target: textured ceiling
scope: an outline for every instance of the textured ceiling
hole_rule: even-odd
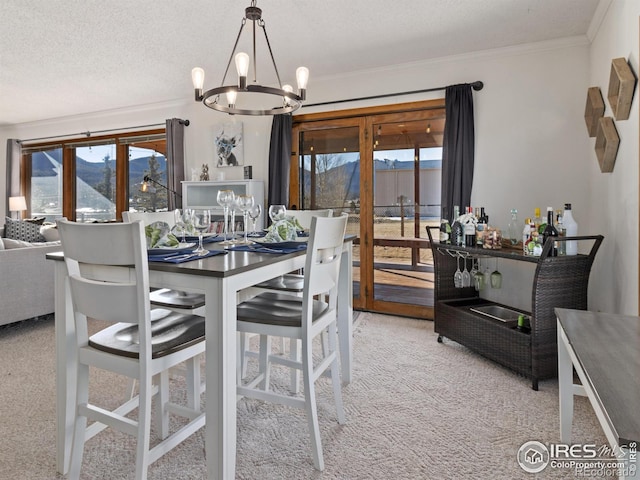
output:
[[[202,66],[208,74],[204,86],[209,88],[219,85],[246,7],[250,0],[21,0],[1,0],[0,5],[0,126],[125,107],[192,98],[191,67]],[[296,67],[303,64],[311,70],[311,83],[316,78],[470,52],[575,36],[586,35],[600,0],[338,0],[258,0],[283,83],[295,83],[293,76]],[[266,64],[258,66],[258,79],[265,85],[274,81],[261,75],[271,71]],[[266,61],[266,52],[258,52],[258,57]],[[234,67],[229,76],[234,81]]]

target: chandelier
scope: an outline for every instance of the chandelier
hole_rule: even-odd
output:
[[[262,16],[262,10],[256,6],[256,0],[252,0],[250,6],[245,9],[245,14],[220,86],[203,92],[204,78],[204,69],[197,67],[192,69],[192,79],[195,90],[195,101],[202,101],[205,106],[228,114],[251,115],[272,115],[289,113],[299,109],[306,97],[306,90],[309,74],[309,70],[305,67],[299,67],[296,71],[298,94],[294,93],[290,85],[282,85]],[[257,83],[256,27],[262,28],[278,83],[278,87],[263,86]],[[250,64],[250,56],[244,52],[235,53],[247,20],[252,21],[253,69],[253,83],[247,83],[247,76]],[[276,106],[264,108],[258,106],[251,108],[245,107],[245,101],[258,96],[268,99]],[[238,76],[238,85],[224,85],[231,63],[234,58]]]

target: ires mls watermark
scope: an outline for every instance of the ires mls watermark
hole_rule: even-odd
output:
[[[571,469],[576,477],[597,478],[614,476],[628,478],[635,478],[637,471],[637,443],[633,442],[614,449],[606,445],[598,446],[594,444],[546,444],[536,441],[527,441],[517,451],[517,460],[521,468],[527,473],[539,473],[548,467],[553,468]]]

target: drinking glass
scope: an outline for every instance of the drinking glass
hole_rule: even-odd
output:
[[[208,254],[208,250],[203,247],[203,233],[209,230],[211,226],[211,215],[209,209],[193,209],[193,224],[194,228],[198,231],[198,236],[199,244],[197,248],[192,252],[201,256]]]
[[[194,213],[193,209],[185,208],[182,213],[182,223],[185,233],[190,235],[194,233],[193,220],[193,213]]]
[[[224,230],[223,228],[224,240],[220,244],[226,245],[230,243],[227,238],[228,234],[229,213],[229,209],[235,200],[235,193],[231,190],[219,190],[217,196],[217,203],[223,207],[224,219]]]
[[[464,269],[462,273],[462,287],[467,287],[471,286],[471,276],[468,270],[467,269],[467,259],[466,257],[463,259],[464,263]]]
[[[271,205],[269,208],[269,216],[273,224],[277,221],[284,219],[286,215],[286,207],[283,205]]]
[[[490,283],[492,288],[496,289],[500,289],[502,284],[502,275],[498,270],[498,263],[496,258],[496,266],[495,271],[491,273],[490,278]]]
[[[460,256],[458,255],[456,256],[457,260],[457,269],[455,273],[454,274],[454,284],[455,288],[462,288],[462,273],[460,270]]]
[[[253,206],[255,201],[253,195],[238,195],[236,198],[236,205],[243,215],[244,245],[249,243],[247,236],[249,227],[248,223],[249,211]]]
[[[248,211],[248,215],[252,222],[252,230],[250,234],[251,237],[258,237],[263,235],[259,232],[257,232],[256,227],[257,221],[260,216],[262,212],[262,208],[259,203],[255,203]]]
[[[185,241],[186,230],[185,225],[183,221],[183,217],[182,213],[179,209],[175,209],[174,212],[174,229],[176,233],[181,232],[182,242],[183,244]]]

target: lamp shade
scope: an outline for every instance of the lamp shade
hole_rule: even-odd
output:
[[[13,197],[9,197],[9,211],[22,211],[27,210],[27,206],[25,197],[23,196],[17,196]]]

